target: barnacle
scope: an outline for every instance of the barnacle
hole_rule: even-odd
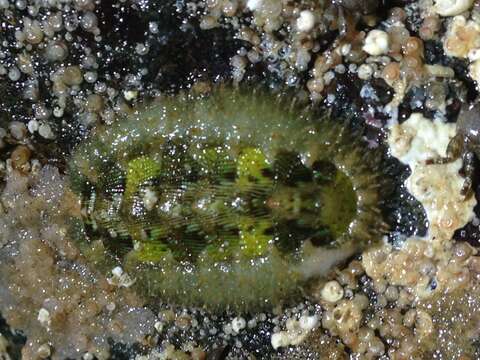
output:
[[[295,296],[311,275],[321,275],[337,257],[341,258],[378,240],[386,230],[380,207],[387,188],[382,173],[382,150],[368,151],[358,132],[345,121],[320,114],[312,109],[295,105],[293,100],[259,91],[231,89],[221,87],[208,96],[181,95],[162,98],[138,110],[128,118],[93,135],[76,149],[70,162],[71,185],[82,197],[86,211],[86,220],[93,234],[100,234],[106,250],[136,279],[135,286],[153,296],[182,305],[199,305],[214,309],[235,308],[245,310],[272,306]]]

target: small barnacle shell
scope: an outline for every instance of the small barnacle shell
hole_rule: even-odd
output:
[[[362,49],[370,55],[377,56],[388,53],[389,49],[389,36],[386,32],[381,30],[376,29],[370,31],[365,39],[365,43]]]
[[[301,11],[296,23],[297,27],[300,32],[308,32],[312,30],[314,28],[315,24],[315,17],[314,15],[311,11],[307,10],[303,10],[305,11]]]
[[[472,7],[474,0],[435,0],[434,11],[442,16],[455,16],[460,14],[468,10]]]
[[[356,251],[378,240],[386,230],[380,209],[381,199],[387,190],[381,172],[381,150],[368,151],[359,134],[344,121],[317,114],[307,107],[286,106],[284,99],[263,92],[218,88],[209,96],[181,95],[163,98],[137,111],[130,117],[96,133],[77,148],[70,162],[71,187],[80,194],[88,207],[86,223],[97,225],[91,230],[103,238],[104,247],[118,259],[118,265],[137,281],[132,286],[147,294],[180,305],[197,305],[219,310],[230,307],[241,310],[270,307],[298,296],[302,285],[312,276],[321,276],[334,265]]]
[[[472,79],[478,84],[480,84],[480,60],[476,60],[470,64],[469,67],[469,74]]]

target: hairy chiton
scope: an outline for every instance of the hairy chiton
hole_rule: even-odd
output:
[[[382,174],[382,149],[371,150],[347,121],[319,114],[309,107],[296,106],[290,98],[261,91],[220,87],[207,96],[181,95],[161,98],[146,106],[140,107],[130,116],[105,129],[99,129],[75,149],[70,162],[69,177],[73,188],[82,198],[85,210],[85,221],[102,242],[105,252],[136,279],[136,286],[147,294],[180,305],[203,306],[213,310],[231,308],[241,310],[266,308],[295,297],[310,277],[324,274],[333,264],[381,238],[386,229],[380,208],[385,189],[385,178]]]

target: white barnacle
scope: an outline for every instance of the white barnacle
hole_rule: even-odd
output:
[[[300,15],[296,22],[298,30],[301,32],[308,32],[312,30],[314,28],[315,24],[315,18],[314,14],[310,11],[309,10],[305,10],[300,12]]]
[[[248,9],[252,10],[253,11],[259,9],[262,4],[263,1],[261,0],[248,0],[247,5]]]
[[[239,333],[240,331],[246,327],[246,320],[242,317],[237,317],[232,320],[232,329],[235,333]]]
[[[468,10],[472,7],[474,0],[435,0],[434,11],[442,16],[453,16],[458,15]]]
[[[111,272],[113,276],[109,278],[107,278],[108,283],[115,286],[128,288],[134,284],[136,280],[130,277],[130,275],[123,270],[120,266],[114,267]]]
[[[386,32],[381,30],[376,29],[371,31],[370,31],[365,39],[365,43],[363,47],[364,51],[373,56],[377,56],[388,53],[389,49],[389,37]]]
[[[321,291],[321,298],[326,301],[332,303],[334,303],[338,301],[343,298],[344,292],[343,288],[342,287],[337,281],[333,280],[334,281],[330,281],[325,284]]]

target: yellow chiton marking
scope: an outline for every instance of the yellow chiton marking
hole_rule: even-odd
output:
[[[165,257],[170,251],[166,245],[162,243],[156,242],[145,242],[141,244],[139,249],[135,251],[136,258],[143,262],[158,262],[165,258]]]
[[[263,170],[269,166],[268,162],[265,156],[262,151],[257,148],[248,147],[242,150],[242,152],[238,159],[237,164],[237,183],[239,187],[246,186],[252,182],[252,179],[260,183],[265,184],[270,182],[270,179],[263,174]]]
[[[147,156],[141,156],[130,161],[128,164],[125,193],[126,198],[129,199],[138,189],[141,184],[147,181],[152,179],[160,174],[161,170],[160,164],[156,161]]]
[[[271,222],[267,220],[254,220],[251,218],[245,218],[239,225],[239,229],[240,243],[242,254],[249,258],[261,256],[267,253],[270,244],[273,236],[265,234],[266,230],[272,226]]]

